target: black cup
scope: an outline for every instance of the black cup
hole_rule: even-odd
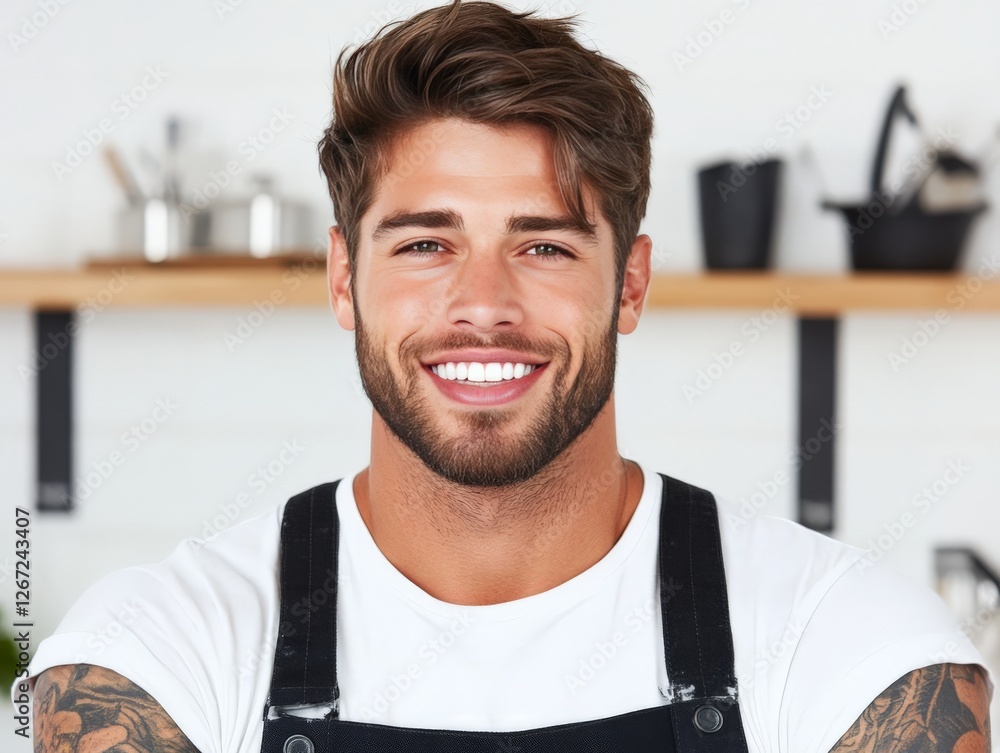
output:
[[[770,265],[771,247],[778,192],[781,159],[771,159],[758,163],[750,162],[742,164],[725,162],[706,167],[698,172],[701,222],[706,269],[767,269]]]

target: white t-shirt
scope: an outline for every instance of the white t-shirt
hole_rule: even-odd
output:
[[[337,649],[342,719],[412,727],[509,731],[601,718],[667,703],[657,586],[658,526],[662,479],[645,466],[642,499],[621,538],[601,561],[572,579],[544,593],[492,606],[456,606],[433,598],[397,571],[378,549],[356,507],[350,475],[338,485],[336,498],[341,527]],[[865,558],[866,553],[786,520],[760,515],[743,517],[737,503],[718,496],[741,713],[750,752],[827,753],[873,699],[908,671],[939,662],[984,663],[936,592]],[[41,642],[29,668],[30,677],[58,664],[91,663],[112,669],[149,692],[202,753],[259,753],[263,713],[269,687],[278,621],[278,566],[282,504],[265,514],[240,523],[207,541],[185,539],[164,562],[114,571],[91,586],[65,616],[55,634]]]

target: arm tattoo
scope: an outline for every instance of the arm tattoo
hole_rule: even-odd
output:
[[[910,672],[894,683],[873,701],[830,753],[990,753],[989,693],[985,672],[978,665],[937,664]]]
[[[154,699],[139,687],[113,671],[95,665],[79,664],[57,666],[44,671],[36,680],[34,688],[34,715],[35,753],[199,753],[195,747]]]

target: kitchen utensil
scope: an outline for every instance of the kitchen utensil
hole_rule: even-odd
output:
[[[187,224],[183,220],[180,208],[176,203],[158,197],[145,200],[136,205],[125,208],[119,215],[120,238],[119,243],[122,250],[130,252],[138,252],[150,262],[159,262],[174,258],[189,247],[187,232]]]
[[[116,182],[125,194],[130,206],[135,206],[141,203],[144,197],[132,173],[125,164],[123,159],[116,147],[107,144],[103,150],[103,156],[114,177]]]
[[[899,85],[894,92],[882,126],[871,176],[871,198],[867,204],[845,204],[823,200],[823,208],[840,211],[847,221],[853,268],[859,270],[907,270],[922,271],[954,269],[973,219],[988,207],[981,201],[941,211],[932,211],[924,202],[931,197],[924,194],[931,174],[916,175],[913,181],[894,192],[882,186],[891,132],[895,120],[900,114],[916,125],[918,120],[907,103],[905,86]],[[977,171],[976,167],[954,152],[938,153],[931,171],[968,175]]]
[[[287,249],[312,246],[311,229],[312,209],[305,204],[284,198],[275,191],[273,178],[257,174],[254,179],[255,191],[248,198],[214,202],[206,209],[208,218],[203,241],[211,253],[240,253],[260,257],[266,257]]]
[[[770,266],[771,247],[781,169],[781,160],[769,159],[758,163],[739,164],[727,161],[704,168],[698,172],[700,214],[706,267],[710,269],[764,269]]]
[[[181,195],[181,188],[178,167],[178,149],[180,141],[180,120],[176,117],[170,117],[167,121],[167,147],[164,161],[163,180],[163,194],[166,200],[179,204]]]

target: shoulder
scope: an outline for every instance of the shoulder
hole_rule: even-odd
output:
[[[800,621],[814,610],[826,593],[842,575],[860,562],[865,554],[865,550],[845,544],[791,520],[765,515],[724,495],[713,495],[716,501],[730,601],[737,610],[743,613],[751,610],[758,618],[757,627],[766,622],[798,629]]]
[[[828,751],[874,699],[907,674],[931,665],[983,663],[981,657],[945,603],[931,587],[871,559],[867,551],[835,540],[792,521],[743,510],[736,501],[716,495],[727,578],[740,693],[763,736],[775,749]]]
[[[282,503],[265,513],[242,521],[207,539],[192,538],[181,541],[165,559],[154,563],[121,568],[105,575],[85,590],[64,616],[54,633],[41,641],[28,667],[28,677],[18,680],[36,691],[38,676],[52,668],[67,665],[100,667],[115,673],[157,701],[168,716],[201,751],[226,749],[216,720],[230,716],[237,710],[226,706],[267,692],[259,668],[269,667],[278,608],[278,565]]]
[[[107,619],[108,609],[131,607],[139,611],[147,610],[158,618],[170,618],[162,611],[178,609],[191,620],[186,627],[195,628],[195,615],[206,621],[228,604],[239,603],[250,597],[260,597],[275,591],[280,543],[280,520],[284,507],[283,503],[264,513],[236,524],[208,538],[190,538],[180,541],[165,559],[152,563],[121,568],[105,575],[84,591],[62,620],[56,633],[93,630],[95,618]]]
[[[788,732],[803,741],[812,741],[817,750],[829,750],[874,700],[893,688],[930,686],[921,679],[932,675],[942,668],[977,664],[986,669],[985,662],[950,608],[930,586],[908,577],[886,565],[863,557],[834,583],[817,606],[800,639],[785,683]],[[992,694],[993,678],[986,671],[985,683]]]

